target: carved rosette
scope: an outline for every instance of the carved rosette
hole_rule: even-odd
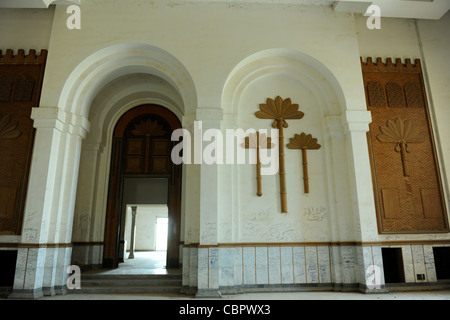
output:
[[[167,133],[163,129],[163,125],[158,124],[158,121],[155,120],[153,123],[150,118],[145,121],[143,119],[140,123],[135,125],[135,130],[130,131],[132,134],[138,136],[161,136]]]

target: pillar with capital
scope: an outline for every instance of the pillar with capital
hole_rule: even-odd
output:
[[[81,146],[89,127],[88,121],[83,117],[67,113],[57,107],[41,107],[33,109],[31,116],[33,120],[36,131],[33,154],[30,171],[27,196],[25,207],[21,241],[19,246],[13,293],[10,298],[39,298],[45,295],[63,294],[66,290],[67,268],[70,264],[72,246],[71,242],[74,210]]]

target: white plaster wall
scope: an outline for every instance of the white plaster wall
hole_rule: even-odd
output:
[[[334,90],[342,93],[338,99],[341,107],[356,110],[365,108],[356,38],[354,34],[353,18],[345,14],[335,13],[329,7],[315,7],[287,6],[244,4],[235,7],[224,4],[191,4],[169,5],[165,2],[157,1],[151,3],[136,1],[127,4],[104,1],[84,1],[82,8],[82,30],[68,30],[65,26],[67,16],[63,7],[57,8],[50,45],[51,57],[48,64],[41,105],[58,105],[60,93],[69,74],[85,59],[93,53],[108,46],[123,43],[147,43],[170,53],[184,65],[194,81],[199,108],[222,108],[227,111],[230,106],[222,103],[222,96],[226,80],[236,65],[255,52],[272,48],[292,48],[315,58],[337,81],[332,84]],[[304,214],[305,204],[321,207],[326,200],[320,199],[315,195],[310,196],[309,202],[300,201],[290,194],[292,215],[285,216],[285,225],[295,222],[299,227]],[[185,212],[191,214],[185,229],[189,239],[194,241],[198,238],[198,202],[186,201]],[[97,216],[91,220],[98,226],[103,225],[104,198],[105,190],[90,199],[95,202],[90,206]],[[279,90],[268,92],[261,89],[246,92],[247,106],[256,106]],[[315,178],[319,169],[311,166],[311,190],[322,188],[326,182],[323,177]],[[299,172],[299,154],[292,153],[292,162],[287,163],[290,172]],[[283,91],[301,104],[304,99],[301,94],[293,95],[298,90],[292,82],[290,89]],[[321,168],[325,167],[323,153],[310,151],[311,162],[318,160]],[[187,185],[195,187],[197,177],[194,170],[186,173]],[[108,153],[98,154],[97,167],[108,166]],[[101,86],[86,97],[88,103],[97,101],[101,91]],[[310,233],[303,223],[304,231],[295,230],[296,236],[290,237],[291,241],[305,239],[304,232]],[[301,176],[291,180],[288,190],[298,190],[301,183]],[[220,190],[228,191],[227,181],[218,181]],[[243,210],[247,214],[260,210],[259,205]],[[255,119],[250,110],[240,120],[244,126],[247,116]],[[93,124],[93,131],[96,131],[96,118],[93,113],[89,119]],[[227,217],[230,213],[219,208],[219,217]],[[96,230],[90,239],[101,240],[101,235]],[[81,174],[91,181],[92,175],[83,170]],[[284,16],[280,22],[270,23],[276,16]],[[186,108],[184,115],[189,116],[195,110]],[[193,197],[196,193],[192,188],[186,188]],[[199,202],[208,201],[208,196],[203,195]],[[130,100],[120,100],[118,96],[116,101],[129,104]],[[112,106],[106,103],[102,111],[107,110]],[[274,211],[277,206],[275,201],[270,201]],[[97,171],[104,179],[108,173]],[[274,200],[278,198],[278,192],[271,194]],[[85,204],[78,202],[77,206],[82,210]],[[308,107],[313,108],[314,102],[310,100]],[[235,229],[237,220],[230,221]],[[314,233],[313,237],[317,239],[322,237]],[[239,203],[244,204],[247,199],[243,198]],[[274,178],[273,189],[278,184]],[[229,227],[229,220],[222,226]],[[106,143],[103,147],[107,151],[109,147]],[[265,195],[270,195],[272,191],[265,191]],[[271,185],[265,181],[263,187]],[[281,89],[281,82],[275,87]],[[116,18],[119,11],[121,19]],[[241,240],[237,237],[230,240]],[[270,81],[278,82],[277,78]],[[322,141],[323,136],[317,136]]]
[[[440,21],[430,21],[422,20],[418,22],[420,39],[423,45],[423,55],[425,59],[425,63],[424,67],[427,75],[425,82],[427,87],[435,137],[437,144],[437,148],[441,169],[444,187],[444,190],[447,196],[447,208],[449,207],[450,192],[449,188],[450,174],[450,142],[448,138],[450,135],[450,129],[448,124],[450,117],[450,109],[448,106],[450,99],[450,93],[448,89],[450,82],[450,63],[447,61],[450,53],[450,11]]]
[[[39,52],[42,49],[48,49],[50,41],[54,14],[54,6],[49,9],[0,9],[0,50],[12,49],[16,54],[18,49],[24,49],[27,55],[29,49],[34,49]]]
[[[382,30],[368,30],[365,25],[366,18],[333,12],[330,7],[243,3],[230,5],[222,3],[170,3],[164,0],[115,2],[106,0],[84,0],[81,9],[81,30],[66,29],[67,14],[64,6],[57,6],[54,21],[52,10],[11,12],[15,22],[9,25],[7,19],[1,19],[0,24],[8,25],[0,30],[13,30],[20,24],[32,23],[38,37],[32,34],[27,38],[11,36],[12,32],[2,32],[0,47],[31,47],[35,41],[43,48],[48,41],[49,57],[41,102],[41,106],[54,107],[59,106],[61,93],[68,77],[82,61],[95,52],[112,45],[130,43],[144,43],[166,51],[174,56],[192,77],[198,102],[185,110],[179,109],[185,125],[190,123],[197,107],[223,109],[225,122],[230,119],[231,126],[263,128],[270,128],[270,124],[255,118],[254,113],[267,97],[288,96],[307,114],[303,120],[288,120],[290,126],[285,133],[285,142],[299,130],[312,133],[326,149],[309,152],[311,195],[302,195],[300,153],[286,149],[288,180],[288,215],[279,214],[279,176],[263,177],[263,199],[255,199],[254,165],[240,166],[237,173],[220,168],[218,181],[219,189],[219,235],[217,241],[259,241],[258,235],[264,234],[266,241],[332,241],[356,240],[353,228],[353,208],[344,200],[337,204],[336,199],[348,199],[348,191],[333,195],[328,184],[330,160],[338,171],[346,165],[333,157],[349,143],[343,138],[338,138],[339,149],[327,135],[330,119],[319,119],[326,114],[315,112],[317,98],[297,80],[279,74],[262,78],[248,86],[241,95],[236,111],[230,103],[234,99],[225,99],[228,82],[236,66],[254,53],[273,48],[288,48],[310,56],[318,61],[310,67],[326,69],[336,80],[322,79],[342,95],[329,104],[339,104],[340,110],[366,110],[359,56],[421,58],[421,52],[414,22],[400,19],[382,19]],[[105,126],[111,128],[121,109],[145,98],[146,90],[136,89],[137,83],[112,82],[108,103],[98,103],[104,93],[102,87],[120,76],[118,72],[111,75],[85,98],[93,107],[88,119],[93,123],[91,144],[84,145],[80,175],[81,185],[92,184],[95,179],[104,186],[108,176],[107,170],[97,170],[109,166],[108,144],[105,138]],[[448,65],[445,61],[448,44],[449,14],[440,21],[419,21],[428,76],[431,86],[431,95],[436,134],[441,145],[439,149],[446,190],[448,177],[446,169],[450,151],[446,137],[449,133],[445,121],[448,117],[448,72],[442,72]],[[80,188],[91,192],[78,198],[76,224],[86,223],[89,227],[76,236],[79,241],[102,241],[106,189],[94,192],[90,186]],[[184,211],[190,216],[185,226],[187,242],[199,242],[200,227],[199,212],[200,202],[208,200],[208,195],[199,195],[199,168],[193,166],[185,174],[186,179]],[[372,219],[361,220],[362,230],[368,240],[420,239],[424,236],[379,236]],[[331,221],[330,215],[321,221],[309,221],[305,214],[305,207],[326,208],[328,214],[332,208],[339,208]],[[178,91],[185,84],[180,80],[165,88],[175,105],[179,105],[185,97]],[[256,215],[265,217],[253,226],[258,228],[258,232],[251,235],[248,222]],[[358,190],[367,198],[373,197],[371,187]],[[277,226],[275,234],[268,232],[265,222]],[[83,222],[84,210],[93,212],[88,221]],[[365,204],[367,217],[373,215],[371,204]],[[348,181],[341,181],[340,189],[349,190]],[[37,24],[28,18],[33,15],[45,24]],[[339,231],[330,230],[330,225],[340,224]],[[367,151],[364,144],[354,153]],[[327,115],[345,118],[340,112]],[[233,188],[239,184],[239,193],[233,193]],[[323,88],[324,83],[318,81],[318,87]],[[438,235],[439,239],[449,235]],[[53,24],[50,32],[50,20]]]
[[[156,250],[156,218],[168,218],[168,210],[167,206],[155,205],[146,205],[144,206],[138,206],[137,211],[136,220],[135,243],[135,250],[147,251]],[[131,207],[127,206],[125,225],[125,234],[124,238],[127,242],[126,250],[130,251],[131,239],[131,224],[132,220]]]

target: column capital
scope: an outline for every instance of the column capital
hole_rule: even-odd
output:
[[[66,131],[67,132],[73,135],[78,135],[84,139],[87,133],[90,129],[90,124],[87,118],[83,116],[65,112],[65,111],[58,107],[36,107],[32,108],[31,119],[34,120],[34,126],[36,129],[43,128],[53,128],[57,129],[62,132]]]
[[[366,110],[349,110],[342,114],[342,122],[344,126],[344,133],[353,132],[369,132],[369,125],[372,121],[371,112]]]

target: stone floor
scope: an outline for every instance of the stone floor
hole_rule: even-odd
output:
[[[303,292],[249,293],[234,295],[223,295],[220,300],[292,300],[450,300],[450,290],[443,290],[439,291],[426,291],[400,292],[381,294],[365,294],[353,292]],[[164,251],[156,252],[136,252],[133,260],[126,260],[118,269],[110,270],[94,270],[86,273],[118,274],[181,274],[181,270],[176,269],[172,270],[165,269],[165,260],[166,256]],[[145,294],[122,295],[106,294],[99,295],[93,294],[88,295],[78,294],[67,294],[69,295],[42,298],[42,300],[194,300],[199,301],[200,299],[180,294],[167,294],[163,295]]]
[[[224,301],[233,300],[251,300],[255,301],[274,300],[450,300],[450,290],[441,290],[437,291],[419,291],[397,292],[378,294],[365,294],[353,292],[293,292],[249,293],[234,295],[223,295],[220,300]],[[165,268],[165,252],[136,252],[133,260],[126,260],[118,269],[110,270],[97,270],[87,271],[84,273],[119,274],[182,274],[180,269],[169,270]],[[162,295],[148,294],[125,294],[121,295],[111,294],[69,294],[63,296],[45,297],[39,300],[146,300],[190,300],[201,301],[202,299],[192,297],[181,294],[166,294]]]
[[[218,300],[249,300],[256,301],[279,300],[381,300],[450,300],[450,289],[443,291],[430,291],[408,292],[401,292],[382,294],[372,294],[333,292],[291,292],[283,293],[279,292],[273,293],[249,293],[237,295],[225,295]],[[150,295],[152,294],[140,295],[137,294],[133,295],[91,295],[69,294],[64,296],[46,297],[40,300],[192,300],[199,301],[203,299],[174,294],[160,295]],[[204,299],[207,300],[214,300],[212,299]]]
[[[117,269],[100,270],[96,270],[86,271],[83,273],[90,274],[94,273],[109,274],[181,274],[181,269],[166,269],[166,251],[146,251],[142,252],[134,252],[134,259],[126,259],[124,263],[121,263]]]

